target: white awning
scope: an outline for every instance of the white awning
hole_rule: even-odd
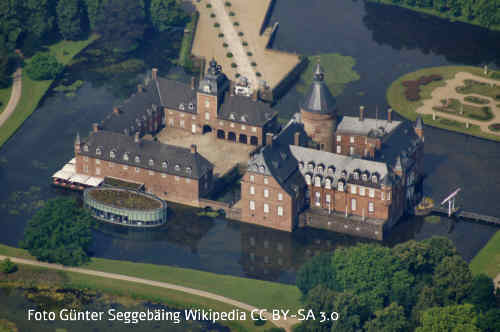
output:
[[[96,187],[100,185],[104,180],[103,178],[95,177],[90,177],[84,184],[88,186]]]
[[[85,184],[86,182],[89,178],[89,176],[80,174],[75,174],[68,180],[71,182],[73,182],[81,184]]]
[[[70,172],[62,170],[61,170],[57,172],[51,177],[53,178],[65,180],[71,179],[70,178],[75,175],[75,173],[74,172]]]
[[[69,164],[75,165],[76,163],[76,158],[72,158],[68,163]]]
[[[76,170],[75,165],[71,164],[67,163],[69,164],[66,164],[62,169],[62,171],[73,172],[71,173],[76,173]]]

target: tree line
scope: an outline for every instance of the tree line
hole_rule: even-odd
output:
[[[457,253],[451,241],[445,238],[436,237],[419,242],[412,240],[390,248],[374,244],[363,244],[314,257],[299,270],[296,282],[303,295],[303,301],[306,308],[318,312],[339,312],[340,320],[321,322],[317,319],[304,321],[294,332],[314,331],[361,332],[414,332],[452,331],[487,332],[500,331],[500,312],[494,292],[493,280],[485,275],[473,276],[467,264]]]
[[[89,33],[95,32],[101,34],[101,40],[105,42],[110,49],[119,52],[127,52],[135,49],[141,41],[147,29],[162,32],[173,26],[184,25],[189,19],[180,6],[180,0],[1,0],[0,5],[0,87],[8,85],[9,64],[8,57],[13,55],[13,49],[21,49],[25,56],[31,56],[40,49],[42,45],[48,44],[61,40],[78,40],[87,37]]]
[[[438,12],[451,17],[463,17],[469,21],[475,21],[475,20],[483,26],[487,27],[500,24],[500,0],[387,0],[395,4],[405,5],[411,7],[433,9]],[[386,2],[383,0],[369,0],[375,2]]]

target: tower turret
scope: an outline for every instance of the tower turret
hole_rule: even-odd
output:
[[[306,132],[314,141],[320,145],[320,149],[326,151],[333,152],[333,146],[336,127],[337,123],[336,112],[336,101],[324,81],[324,73],[319,63],[316,66],[312,83],[300,106],[302,120]]]
[[[229,81],[223,72],[221,67],[213,58],[209,63],[209,67],[205,75],[198,85],[197,100],[198,112],[203,115],[203,119],[209,121],[217,118],[217,112],[222,101],[224,94],[229,89]]]

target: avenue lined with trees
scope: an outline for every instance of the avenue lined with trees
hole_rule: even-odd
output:
[[[338,249],[332,254],[325,254],[314,257],[302,267],[297,276],[297,285],[303,296],[303,302],[307,308],[316,311],[339,312],[341,320],[321,323],[313,320],[304,321],[295,331],[360,331],[371,332],[382,331],[399,332],[414,331],[418,332],[447,331],[491,332],[500,330],[500,309],[497,304],[492,279],[484,274],[473,276],[468,265],[457,253],[451,241],[445,238],[435,237],[418,242],[413,240],[389,248],[374,244],[362,244],[344,249]]]

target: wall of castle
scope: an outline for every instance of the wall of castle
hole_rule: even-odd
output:
[[[320,149],[326,151],[331,152],[335,152],[333,149],[333,140],[336,123],[335,119],[333,114],[318,114],[301,110],[301,115],[304,126],[306,133],[310,136],[312,140],[320,145]]]

